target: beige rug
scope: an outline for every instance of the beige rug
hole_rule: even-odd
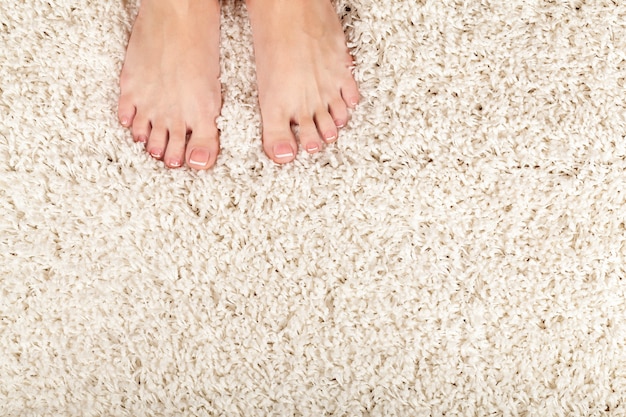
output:
[[[0,9],[0,416],[581,416],[626,415],[626,31],[626,4],[607,0],[482,0],[340,0],[337,4],[358,63],[357,75],[364,99],[338,143],[314,158],[301,154],[295,163],[279,168],[262,155],[250,33],[243,6],[231,0],[224,1],[222,154],[211,172],[172,171],[147,156],[116,121],[117,80],[136,4],[125,5],[122,0],[1,0]]]

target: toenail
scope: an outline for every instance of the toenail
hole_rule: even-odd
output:
[[[337,140],[337,136],[335,135],[327,137],[326,138],[325,140],[329,143],[332,143],[336,141]]]
[[[174,160],[169,162],[169,166],[173,168],[177,168],[181,166],[181,161],[179,160]]]
[[[290,158],[294,156],[293,150],[289,143],[280,143],[276,144],[273,148],[275,158]]]
[[[160,150],[152,150],[151,152],[150,150],[150,155],[155,158],[160,158],[162,155],[162,151]]]
[[[195,165],[201,167],[206,166],[209,160],[210,156],[210,152],[205,149],[198,148],[193,150],[190,155],[189,160],[189,165]]]
[[[147,137],[142,135],[137,138],[137,142],[142,143],[147,143],[148,139]]]
[[[341,121],[337,120],[335,120],[335,124],[337,128],[343,128],[345,125],[346,124]]]
[[[129,123],[129,119],[125,117],[120,119],[122,120],[120,121],[123,126],[128,127]]]
[[[318,151],[319,149],[319,145],[315,143],[309,143],[311,144],[307,144],[306,147],[307,152],[312,153],[314,153]]]

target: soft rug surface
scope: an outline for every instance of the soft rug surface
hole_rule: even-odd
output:
[[[337,144],[313,157],[301,154],[295,163],[280,168],[262,154],[250,29],[244,4],[223,0],[222,54],[223,110],[220,120],[222,151],[215,168],[206,173],[168,169],[150,158],[116,121],[117,80],[137,3],[118,0],[1,0],[0,9],[0,416],[591,416],[626,414],[626,89],[626,3],[606,0],[455,0],[340,0],[336,3],[358,65],[356,73],[364,98]]]

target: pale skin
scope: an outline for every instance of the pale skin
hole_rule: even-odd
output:
[[[119,120],[122,125],[130,128],[135,141],[144,143],[147,152],[170,168],[185,166],[198,170],[208,169],[216,163],[220,148],[218,130],[215,121],[221,110],[221,87],[219,81],[219,36],[220,12],[218,0],[143,0],[133,29],[120,79]],[[353,61],[348,51],[343,30],[330,0],[246,0],[252,27],[262,128],[263,149],[269,158],[280,164],[294,161],[300,149],[309,153],[317,153],[338,139],[340,129],[348,123],[349,112],[359,101],[358,88],[352,74]],[[295,135],[291,126],[297,126]]]

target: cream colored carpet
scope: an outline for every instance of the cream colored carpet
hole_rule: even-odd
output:
[[[626,414],[626,93],[626,4],[616,0],[561,1],[341,0],[337,3],[358,63],[357,75],[364,99],[337,145],[314,157],[303,156],[287,167],[275,166],[262,154],[249,25],[243,7],[232,0],[224,1],[222,154],[211,172],[172,171],[147,156],[116,121],[117,78],[136,5],[117,0],[2,0],[0,7],[0,416],[595,416]]]

